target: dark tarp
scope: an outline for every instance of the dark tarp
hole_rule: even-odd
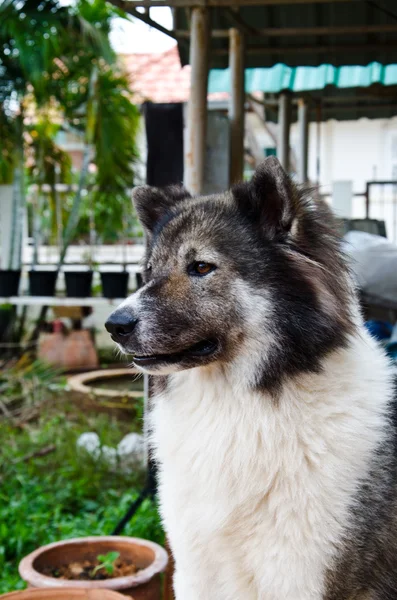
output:
[[[183,104],[178,103],[172,104],[158,104],[147,102],[143,106],[145,119],[148,151],[147,160],[147,184],[159,187],[171,184],[180,183],[183,181]]]

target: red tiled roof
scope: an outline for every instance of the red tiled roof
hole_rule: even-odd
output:
[[[138,103],[149,101],[161,103],[185,102],[189,99],[190,85],[190,66],[181,67],[177,45],[163,53],[139,54],[124,54],[120,55],[130,76],[131,88],[134,93],[134,100]],[[227,98],[228,94],[211,94],[209,98],[213,100],[223,100]]]
[[[177,46],[161,54],[128,54],[120,55],[125,64],[130,76],[131,88],[133,90],[136,102],[141,103],[146,100],[158,103],[177,102],[186,102],[189,96],[190,80],[190,66],[181,67]]]

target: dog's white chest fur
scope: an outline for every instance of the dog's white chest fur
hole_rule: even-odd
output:
[[[245,392],[227,379],[220,369],[197,369],[172,376],[168,391],[155,399],[152,413],[153,443],[161,466],[160,487],[161,510],[176,560],[175,590],[177,600],[320,600],[324,591],[324,576],[340,546],[343,532],[349,523],[349,510],[360,482],[367,474],[372,454],[382,438],[390,387],[387,361],[369,338],[364,334],[352,341],[350,349],[337,352],[326,361],[322,375],[304,375],[286,385],[277,402],[264,395]]]

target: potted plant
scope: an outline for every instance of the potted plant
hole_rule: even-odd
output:
[[[64,270],[66,293],[67,297],[82,298],[91,296],[91,292],[93,276],[93,271],[89,269],[87,270]]]
[[[91,249],[87,253],[83,253],[82,258],[82,262],[86,265],[79,269],[64,267],[65,285],[67,297],[76,297],[74,298],[90,297],[92,292],[93,273],[94,275],[93,267],[92,254]]]
[[[101,279],[103,296],[110,299],[119,298],[124,298],[128,295],[128,291],[129,273],[125,267],[120,271],[101,271],[100,274]]]
[[[20,279],[21,275],[21,270],[5,269],[0,269],[0,296],[9,298],[9,297],[18,295]]]
[[[50,106],[36,107],[36,116],[35,123],[29,126],[27,132],[30,137],[30,163],[29,172],[32,185],[31,201],[32,211],[32,228],[33,248],[31,269],[28,274],[30,296],[54,296],[55,292],[58,270],[55,266],[39,266],[39,249],[43,241],[49,245],[56,243],[61,250],[62,242],[62,211],[60,194],[57,187],[59,183],[70,184],[72,180],[72,164],[70,156],[60,148],[56,141],[56,137],[62,127],[53,121],[54,110]],[[43,240],[43,232],[45,232],[45,240]]]
[[[60,589],[50,589],[44,590],[32,589],[8,593],[4,595],[1,595],[2,600],[125,600],[125,596],[112,591],[99,589],[93,590],[62,588]]]
[[[2,213],[0,228],[1,251],[0,256],[0,296],[7,297],[18,295],[21,272],[18,257],[15,256],[15,249],[17,234],[17,227],[14,207],[15,197],[15,185],[0,185],[0,209]]]
[[[29,280],[29,292],[31,296],[38,296],[53,297],[55,293],[56,284],[58,272],[52,269],[33,269],[28,272]]]
[[[122,228],[122,270],[117,270],[101,271],[100,273],[103,297],[112,299],[117,298],[125,298],[128,293],[129,274],[127,270],[127,231],[126,224],[127,218],[126,211],[123,209]]]
[[[27,139],[28,123],[34,123],[39,111],[48,108],[51,120],[82,134],[85,148],[76,192],[69,206],[61,205],[66,218],[57,270],[62,266],[69,245],[75,237],[83,198],[87,190],[87,176],[90,164],[95,165],[95,175],[93,186],[95,204],[100,196],[104,199],[110,194],[129,202],[129,191],[134,183],[134,163],[138,154],[136,141],[140,118],[139,109],[133,104],[127,75],[117,61],[109,41],[112,17],[125,17],[123,12],[107,3],[76,2],[70,7],[54,0],[49,0],[39,5],[25,0],[15,1],[0,2],[0,44],[3,48],[0,77],[0,135],[2,150],[0,154],[0,184],[1,180],[1,163],[5,155],[4,148],[12,138],[3,134],[2,122],[18,125],[16,134],[18,154],[19,181],[23,181],[24,168],[31,164],[34,141]],[[6,227],[13,237],[16,257],[11,268],[2,255],[0,270],[19,270],[20,262],[22,226],[24,221],[24,185],[18,190],[19,202],[13,201],[14,227]],[[120,215],[120,203],[104,201],[101,205],[103,209],[100,222],[114,231],[112,218]],[[79,275],[77,285],[69,283],[69,294],[80,297],[88,295],[81,285],[81,279],[86,281],[93,275]],[[3,273],[5,282],[14,284],[18,274]],[[0,296],[9,296],[10,292],[5,293],[0,280]],[[25,107],[29,113],[29,119],[22,118]],[[14,24],[18,23],[18,37]],[[9,115],[16,106],[15,115]],[[113,152],[117,143],[118,153]],[[67,279],[76,279],[68,274]],[[37,271],[36,264],[32,270]]]
[[[19,566],[19,572],[23,580],[32,588],[64,588],[104,589],[118,591],[137,600],[161,600],[161,585],[160,574],[165,571],[168,561],[167,552],[159,545],[144,539],[118,536],[99,536],[73,539],[53,543],[38,549],[23,559]]]
[[[0,137],[1,141],[0,164],[0,183],[14,184],[13,200],[11,204],[11,215],[5,220],[7,213],[2,209],[5,202],[0,198],[2,214],[3,236],[0,269],[0,296],[15,295],[20,274],[8,271],[19,271],[25,206],[24,199],[24,169],[33,162],[39,166],[38,175],[40,182],[44,182],[45,158],[51,158],[51,153],[47,153],[42,143],[43,139],[36,128],[37,137],[28,139],[31,120],[35,128],[40,111],[48,109],[49,118],[45,126],[62,121],[75,124],[76,118],[91,120],[90,110],[81,113],[82,106],[90,106],[81,82],[89,69],[96,70],[98,63],[106,73],[115,61],[115,56],[110,47],[108,36],[113,9],[97,4],[93,10],[87,11],[87,3],[81,3],[82,14],[54,0],[49,0],[41,5],[23,0],[19,3],[11,1],[0,3],[0,44],[3,49],[1,63],[0,84]],[[43,294],[42,276],[35,273],[30,276],[31,292]],[[78,82],[79,98],[70,95],[70,88]],[[12,247],[11,257],[4,256],[3,243]],[[52,271],[49,275],[49,286],[53,288],[55,275]],[[75,64],[75,56],[79,56],[79,65]],[[25,112],[29,112],[29,119],[24,119]],[[81,179],[83,183],[85,174],[84,168]],[[5,170],[9,181],[4,181]],[[76,210],[78,206],[79,195],[77,195]],[[38,271],[34,264],[33,271]],[[95,123],[90,128],[95,129]],[[35,148],[35,141],[39,142]]]

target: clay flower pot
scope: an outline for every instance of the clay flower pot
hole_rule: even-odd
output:
[[[161,586],[160,575],[166,568],[168,560],[167,552],[160,546],[152,542],[137,538],[118,536],[98,536],[94,537],[79,538],[53,543],[38,549],[23,559],[19,566],[19,572],[23,580],[34,588],[56,588],[105,589],[117,591],[132,597],[136,600],[161,600]],[[100,554],[106,554],[111,551],[116,551],[120,553],[121,559],[131,560],[140,570],[135,574],[106,580],[86,581],[68,581],[45,575],[41,571],[49,567],[57,567],[63,564],[87,560],[94,560]]]
[[[0,596],[2,600],[125,600],[125,596],[112,591],[96,589],[90,590],[79,589],[61,588],[62,589],[44,590],[33,589],[9,593]]]

